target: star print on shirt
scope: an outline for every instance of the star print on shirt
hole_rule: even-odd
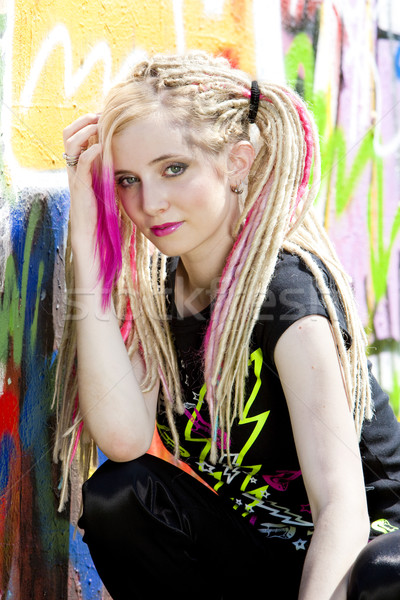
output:
[[[201,471],[205,473],[213,473],[215,469],[215,466],[204,461],[202,462],[197,462],[196,464],[199,466]]]
[[[306,540],[299,539],[298,541],[292,542],[296,549],[297,550],[305,550],[306,548],[305,549]]]
[[[195,409],[196,408],[196,404],[189,402],[185,402],[184,407],[185,405],[185,409],[188,409],[186,410],[191,411]]]

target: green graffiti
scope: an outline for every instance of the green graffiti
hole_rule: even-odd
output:
[[[336,215],[339,217],[344,213],[353,197],[359,181],[367,166],[374,157],[373,144],[373,135],[372,131],[367,132],[361,141],[353,161],[347,172],[346,165],[346,159],[349,153],[344,133],[342,129],[337,127],[332,133],[328,140],[325,152],[325,162],[324,173],[336,171],[335,192],[335,201]]]
[[[313,90],[315,61],[314,56],[314,51],[309,37],[304,33],[300,33],[294,39],[285,57],[285,71],[287,81],[291,87],[299,92],[306,102],[312,105],[314,97]],[[299,73],[301,68],[304,73]]]
[[[301,94],[313,113],[320,136],[322,175],[323,180],[328,179],[329,189],[334,185],[335,211],[337,216],[341,215],[347,208],[353,196],[358,183],[365,169],[375,155],[373,147],[373,133],[372,129],[360,140],[360,144],[352,163],[347,170],[346,160],[349,153],[344,130],[336,126],[332,131],[328,131],[327,111],[327,100],[323,93],[314,93],[313,89],[314,79],[314,50],[307,34],[301,32],[293,41],[285,58],[286,77],[289,84]],[[302,67],[304,81],[301,80],[300,67]]]
[[[372,183],[369,189],[368,198],[367,220],[368,224],[368,231],[370,246],[370,256],[371,276],[374,295],[374,307],[370,308],[370,317],[371,321],[370,326],[372,326],[372,319],[377,305],[387,292],[387,287],[388,275],[394,244],[399,233],[400,229],[400,206],[398,206],[392,224],[388,244],[385,246],[384,223],[384,204],[383,163],[381,157],[373,156],[373,168]],[[373,218],[376,214],[376,220]]]
[[[398,372],[394,371],[392,385],[392,389],[388,392],[391,400],[391,404],[394,411],[396,415],[400,416],[400,376]]]
[[[357,151],[351,164],[346,169],[346,158],[349,153],[343,130],[337,126],[330,136],[321,153],[323,168],[323,177],[328,177],[328,186],[334,188],[335,213],[337,217],[342,216],[348,208],[361,178],[368,168],[370,181],[368,190],[367,217],[371,280],[373,297],[368,306],[368,327],[371,331],[373,327],[373,319],[377,306],[387,292],[389,268],[395,242],[400,231],[400,207],[398,207],[392,223],[388,241],[385,243],[384,218],[384,194],[383,161],[376,153],[374,149],[374,133],[371,128],[361,140]],[[335,183],[331,181],[335,172]]]
[[[27,305],[27,291],[30,262],[30,257],[35,231],[41,216],[41,208],[38,204],[34,203],[31,208],[26,234],[23,259],[23,266],[21,280],[21,292],[19,292],[17,281],[18,280],[14,256],[10,254],[7,260],[5,271],[4,290],[0,302],[0,361],[5,365],[10,355],[10,345],[12,345],[12,356],[15,365],[20,365],[22,356],[26,305]],[[38,305],[40,292],[40,287],[44,271],[44,266],[42,262],[39,267],[39,277],[34,319],[31,326],[31,334],[36,341]]]
[[[320,136],[322,178],[327,194],[325,214],[329,214],[329,203],[333,202],[336,217],[340,218],[349,207],[361,178],[369,168],[371,174],[368,195],[367,215],[370,264],[373,298],[368,307],[369,319],[368,327],[373,328],[373,318],[378,304],[387,292],[388,272],[395,242],[400,231],[400,208],[399,206],[392,223],[388,242],[385,244],[384,219],[383,162],[376,154],[374,147],[374,128],[369,129],[359,142],[357,149],[348,147],[344,130],[338,125],[329,132],[327,118],[327,98],[321,93],[313,94],[314,76],[314,50],[308,36],[302,32],[294,38],[286,56],[285,62],[287,82],[302,94],[313,113]],[[354,150],[354,159],[347,165],[347,158]],[[377,219],[372,218],[376,215]]]
[[[43,278],[44,272],[44,264],[42,260],[39,265],[38,273],[37,292],[34,315],[32,323],[30,329],[30,350],[32,354],[35,350],[37,336],[38,320],[39,310],[40,292],[42,285]]]

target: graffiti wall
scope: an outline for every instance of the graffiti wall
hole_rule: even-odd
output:
[[[78,483],[66,512],[57,513],[58,466],[52,462],[52,437],[54,418],[51,406],[58,340],[63,318],[63,260],[69,200],[62,151],[62,129],[81,113],[100,110],[105,92],[141,57],[156,51],[182,51],[196,47],[225,55],[236,65],[260,78],[290,82],[305,98],[315,113],[321,136],[323,184],[316,206],[353,281],[356,297],[369,338],[371,361],[398,414],[400,391],[400,11],[395,0],[162,0],[0,0],[0,92],[1,96],[0,185],[0,599],[90,600],[107,598],[79,533],[74,531],[78,507]]]

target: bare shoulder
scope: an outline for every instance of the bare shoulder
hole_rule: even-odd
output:
[[[287,365],[292,368],[297,365],[301,366],[302,368],[307,367],[314,370],[320,368],[327,369],[330,365],[335,371],[339,366],[339,361],[334,337],[331,324],[326,317],[318,315],[310,315],[300,319],[291,325],[282,335],[277,342],[274,355],[276,364],[278,368],[283,368]]]

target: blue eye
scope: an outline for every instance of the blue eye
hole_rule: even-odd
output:
[[[118,179],[117,184],[121,186],[122,187],[126,188],[131,186],[138,182],[140,180],[136,177],[134,176],[123,176]]]
[[[171,165],[170,165],[165,169],[164,174],[168,176],[173,177],[178,176],[184,173],[184,172],[187,168],[188,165],[181,163],[175,163]]]

